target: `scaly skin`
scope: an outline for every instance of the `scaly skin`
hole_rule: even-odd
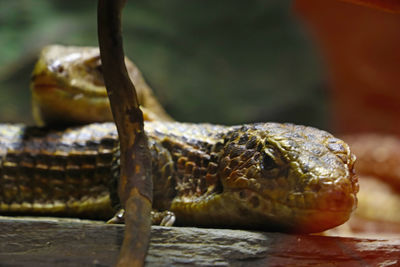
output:
[[[93,122],[100,122],[113,121],[110,108],[107,94],[104,83],[100,58],[99,49],[94,47],[80,47],[55,45],[51,45],[43,48],[33,71],[31,81],[31,85],[33,109],[33,113],[36,123],[41,126],[55,124],[85,124]],[[165,121],[172,120],[155,98],[151,89],[145,82],[139,69],[128,59],[126,59],[126,64],[129,75],[136,88],[139,102],[142,106],[144,113],[145,120],[163,120]]]
[[[298,232],[319,232],[346,222],[356,205],[357,181],[353,171],[354,158],[347,144],[328,133],[314,128],[290,124],[266,123],[227,127],[207,124],[189,124],[169,122],[147,122],[145,126],[152,155],[154,190],[154,209],[169,210],[176,214],[177,224],[186,225],[244,228]],[[0,214],[14,213],[53,214],[72,216],[101,217],[112,215],[108,188],[115,192],[115,178],[118,174],[118,143],[115,127],[111,122],[67,129],[63,131],[46,130],[15,125],[0,125]]]

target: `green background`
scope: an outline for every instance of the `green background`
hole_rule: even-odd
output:
[[[329,129],[328,96],[323,73],[317,52],[291,8],[291,1],[281,0],[258,1],[204,0],[200,1],[174,0],[130,0],[124,10],[123,24],[125,52],[139,67],[160,101],[174,118],[180,121],[205,122],[232,124],[260,121],[294,122]],[[55,43],[69,45],[97,45],[96,14],[97,1],[33,0],[0,0],[0,121],[31,123],[29,86],[30,72],[42,46]]]

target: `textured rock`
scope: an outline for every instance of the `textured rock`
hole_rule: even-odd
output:
[[[325,266],[374,265],[384,264],[386,266],[400,264],[400,240],[382,240],[360,239],[306,235],[296,235],[221,229],[209,229],[174,227],[170,228],[153,226],[152,231],[151,245],[146,261],[148,266],[181,266],[185,265],[208,266],[306,266],[321,265]],[[0,266],[112,266],[116,260],[123,236],[123,225],[107,225],[103,223],[68,219],[40,218],[22,218],[0,217]]]

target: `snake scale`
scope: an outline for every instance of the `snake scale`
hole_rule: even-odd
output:
[[[291,124],[263,123],[229,126],[154,121],[145,123],[145,130],[149,138],[149,145],[152,157],[152,176],[154,187],[153,209],[160,211],[169,211],[175,214],[177,224],[210,227],[224,227],[288,231],[293,232],[320,232],[346,222],[357,204],[358,182],[353,169],[355,158],[347,144],[329,133],[315,128]],[[87,125],[55,130],[51,129],[8,124],[0,125],[0,214],[49,214],[97,218],[111,218],[114,212],[110,199],[114,199],[119,159],[119,144],[114,123],[93,123]]]

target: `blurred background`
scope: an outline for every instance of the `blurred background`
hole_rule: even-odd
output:
[[[294,13],[292,7],[293,2],[288,0],[251,1],[245,2],[224,0],[216,1],[190,1],[178,0],[158,1],[138,0],[128,1],[123,17],[124,44],[126,55],[138,65],[161,103],[172,116],[179,121],[204,122],[231,124],[260,121],[287,121],[329,129],[328,96],[326,92],[327,87],[321,65],[314,47]],[[29,87],[30,73],[40,50],[44,45],[53,44],[97,46],[96,11],[97,1],[57,0],[0,0],[0,121],[32,123]]]

